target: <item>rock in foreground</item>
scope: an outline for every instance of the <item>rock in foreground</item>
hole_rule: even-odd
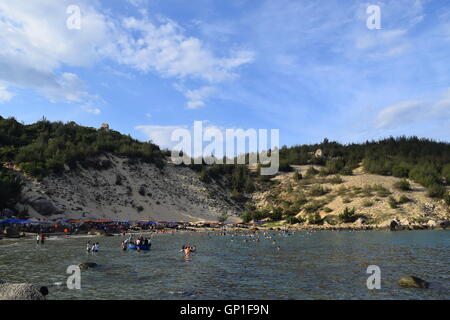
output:
[[[413,276],[407,276],[409,277],[404,277],[399,280],[398,283],[401,286],[407,288],[427,288],[429,287],[429,283],[426,281],[417,277]]]
[[[44,287],[39,288],[31,284],[23,283],[5,283],[0,280],[0,300],[46,300],[45,296],[48,294],[48,288]]]

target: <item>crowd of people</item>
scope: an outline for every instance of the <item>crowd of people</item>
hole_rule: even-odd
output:
[[[131,235],[128,238],[123,241],[121,245],[123,250],[125,251],[131,244],[131,246],[135,246],[137,250],[144,249],[148,249],[151,247],[151,243],[149,239],[145,237],[141,236],[135,239],[133,239]]]

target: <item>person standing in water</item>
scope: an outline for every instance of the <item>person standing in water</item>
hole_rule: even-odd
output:
[[[40,239],[41,237],[41,244],[43,245],[45,241],[45,236],[43,235],[41,235]]]
[[[41,235],[37,234],[36,239],[36,243],[39,244],[40,242],[40,236]]]
[[[89,240],[86,246],[86,251],[89,252],[91,251],[92,247],[92,246],[90,242]]]

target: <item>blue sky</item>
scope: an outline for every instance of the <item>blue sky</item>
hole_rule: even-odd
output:
[[[289,145],[320,142],[324,137],[346,143],[400,135],[414,135],[448,141],[450,129],[450,6],[447,1],[428,0],[361,1],[226,0],[110,0],[106,1],[70,0],[0,1],[0,116],[13,116],[26,123],[34,122],[44,116],[50,120],[75,121],[83,125],[98,127],[106,121],[112,128],[142,140],[151,139],[164,147],[170,146],[170,132],[177,128],[190,128],[194,121],[204,121],[205,125],[221,129],[230,128],[280,129],[280,143]],[[368,16],[366,10],[369,5],[378,5],[381,9],[381,30],[368,30],[366,23]],[[70,15],[65,11],[69,5],[77,5],[81,10],[80,29],[67,29],[66,22]]]

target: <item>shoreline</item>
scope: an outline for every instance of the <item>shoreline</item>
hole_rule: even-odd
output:
[[[324,226],[312,225],[307,225],[303,226],[275,227],[260,227],[240,228],[238,227],[222,229],[224,228],[211,228],[205,227],[178,229],[161,229],[163,232],[152,230],[147,230],[126,232],[125,235],[166,235],[177,233],[216,232],[219,236],[223,236],[237,232],[249,233],[262,232],[268,232],[273,231],[278,232],[282,231],[286,232],[293,231],[351,231],[355,232],[362,231],[383,231],[387,232],[410,231],[441,231],[450,230],[450,228],[436,226],[438,227],[432,227],[421,225],[415,225],[399,226],[394,230],[389,229],[391,228],[385,226],[371,225],[356,226],[342,225],[333,226],[329,225]],[[99,233],[95,234],[83,233],[60,233],[44,233],[47,238],[82,238],[115,237],[124,236],[123,233],[109,233],[103,234]],[[31,233],[27,232],[20,235],[12,237],[4,235],[0,235],[0,240],[32,240],[38,233]]]

